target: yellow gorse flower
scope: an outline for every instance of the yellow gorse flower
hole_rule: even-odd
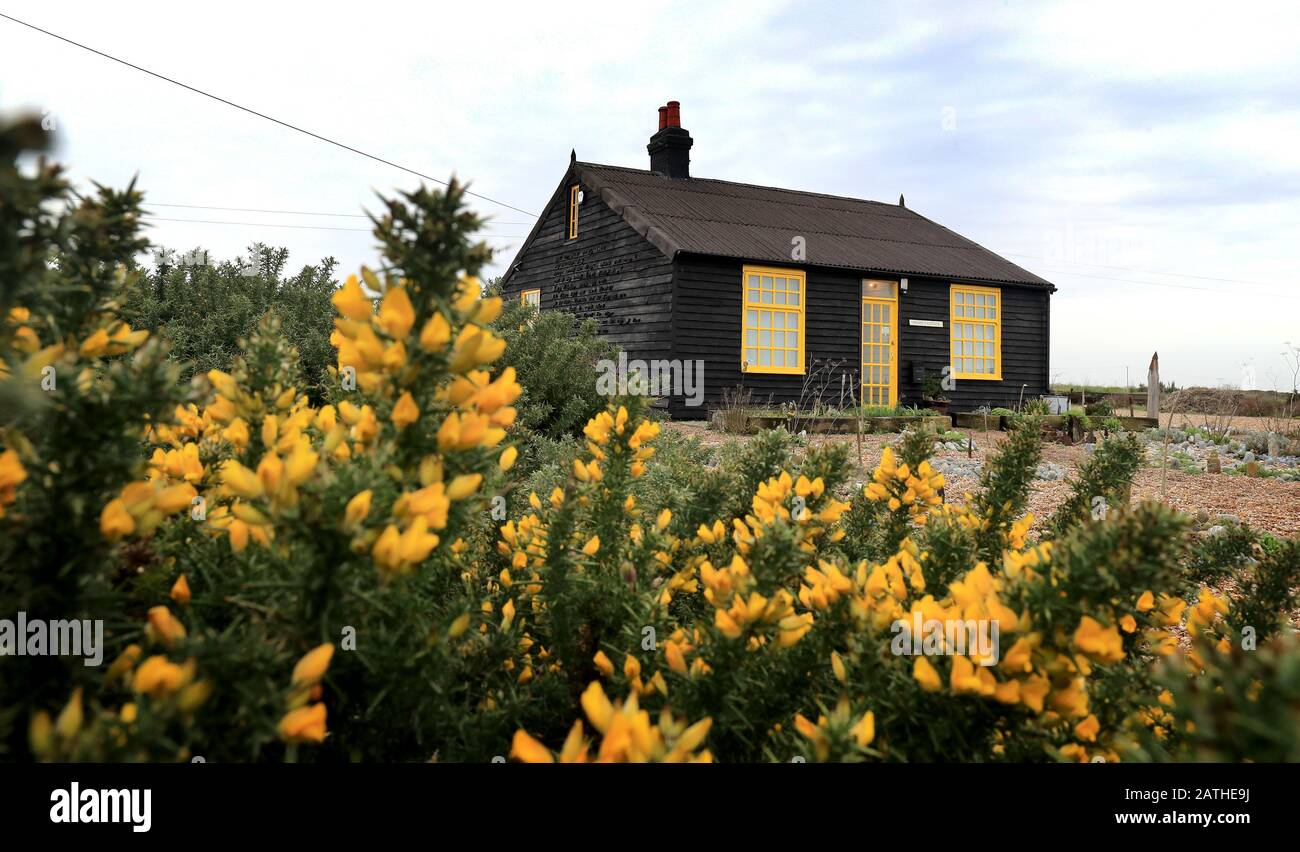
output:
[[[279,736],[285,741],[291,743],[322,743],[327,735],[327,709],[323,702],[319,702],[291,710],[281,719],[278,728]]]
[[[0,452],[0,519],[4,518],[7,506],[15,502],[18,488],[27,478],[28,474],[16,451],[11,448]]]
[[[611,703],[598,682],[592,682],[582,696],[581,704],[589,722],[601,738],[594,757],[590,755],[592,745],[585,739],[582,721],[575,722],[559,754],[554,756],[544,745],[522,730],[516,732],[511,750],[511,757],[522,762],[539,763],[563,762],[634,763],[654,762],[675,763],[712,763],[711,752],[698,750],[708,735],[713,720],[707,718],[690,725],[673,717],[666,708],[660,715],[657,724],[652,721],[649,713],[638,706],[637,696],[633,693],[626,702]]]

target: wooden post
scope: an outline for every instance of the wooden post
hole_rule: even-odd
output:
[[[1126,365],[1126,387],[1125,392],[1128,399],[1129,415],[1130,418],[1134,417],[1134,393],[1130,382],[1129,371],[1129,367]]]
[[[1147,413],[1147,417],[1154,417],[1159,418],[1160,384],[1159,375],[1158,352],[1153,354],[1148,370]]]

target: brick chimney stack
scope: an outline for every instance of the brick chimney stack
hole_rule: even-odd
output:
[[[672,179],[689,179],[689,151],[694,143],[688,131],[681,127],[680,112],[680,103],[674,100],[659,108],[659,129],[651,138],[647,147],[651,162],[651,170]]]

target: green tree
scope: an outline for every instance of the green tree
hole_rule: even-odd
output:
[[[333,311],[329,300],[336,287],[335,259],[331,257],[287,275],[288,250],[257,243],[250,246],[247,258],[214,262],[201,248],[180,255],[164,250],[155,251],[155,269],[145,272],[141,285],[134,290],[124,309],[132,326],[165,332],[172,345],[172,356],[184,363],[182,378],[229,367],[239,350],[238,342],[252,334],[263,315],[272,310],[280,320],[280,333],[298,350],[302,374],[311,397],[319,399],[334,357],[330,339]]]

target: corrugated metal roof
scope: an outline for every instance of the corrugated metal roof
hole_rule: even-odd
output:
[[[808,265],[986,282],[1028,284],[1056,289],[1050,282],[901,205],[700,178],[671,179],[650,171],[580,162],[574,163],[581,181],[669,257],[684,252],[790,264],[793,236],[805,237]]]

